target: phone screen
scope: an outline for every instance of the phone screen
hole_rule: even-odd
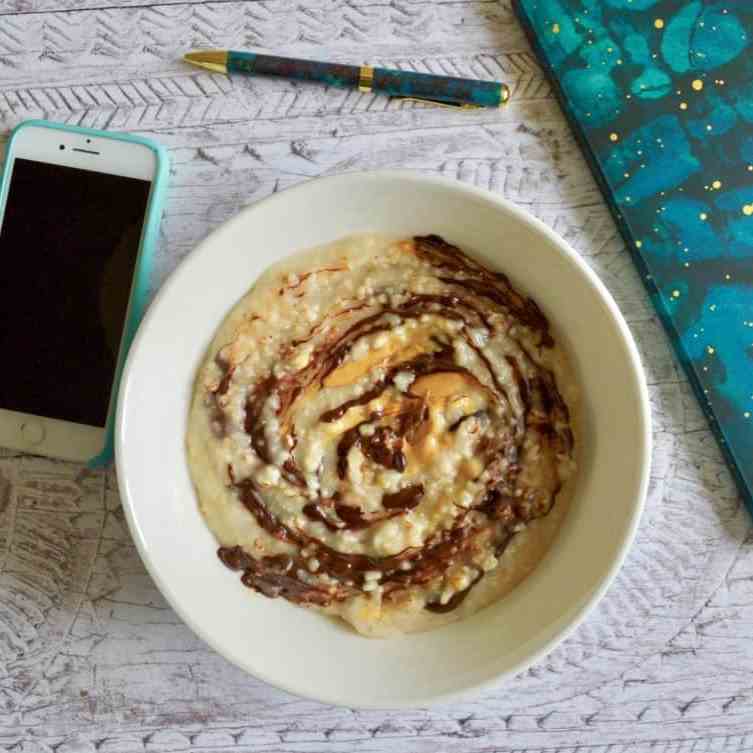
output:
[[[0,235],[0,372],[0,408],[100,427],[105,424],[136,259],[151,183],[147,181],[18,158],[14,162]]]

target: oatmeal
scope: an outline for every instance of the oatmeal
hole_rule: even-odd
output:
[[[363,634],[378,635],[429,628],[467,614],[502,596],[531,571],[547,548],[566,509],[568,480],[574,474],[574,437],[569,407],[576,393],[565,360],[538,305],[515,290],[504,275],[490,271],[436,235],[403,240],[358,235],[287,260],[267,271],[221,326],[198,376],[187,438],[190,467],[203,514],[219,542],[219,557],[253,591],[344,618]]]

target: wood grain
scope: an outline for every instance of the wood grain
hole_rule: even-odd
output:
[[[0,751],[181,751],[420,752],[559,751],[566,753],[753,751],[753,535],[719,452],[673,357],[607,210],[506,1],[326,0],[235,2],[6,0],[0,3],[0,120],[5,131],[27,117],[39,117],[151,135],[169,147],[173,164],[169,201],[162,229],[154,289],[205,233],[243,206],[310,177],[384,167],[406,167],[484,186],[528,208],[573,244],[611,289],[636,336],[649,377],[656,440],[648,508],[637,540],[617,581],[589,620],[553,654],[499,690],[475,699],[429,710],[371,712],[327,707],[288,696],[248,677],[206,648],[167,607],[139,560],[124,524],[113,471],[90,473],[78,466],[0,451]],[[281,81],[229,78],[188,69],[178,60],[187,47],[262,47],[307,56],[504,79],[513,87],[513,102],[500,112],[460,113]]]

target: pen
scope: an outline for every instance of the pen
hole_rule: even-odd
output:
[[[353,88],[363,92],[372,92],[414,101],[431,102],[441,106],[465,109],[474,109],[484,107],[498,107],[506,103],[509,97],[509,88],[503,83],[453,77],[368,66],[359,66],[298,59],[258,53],[227,50],[202,50],[186,54],[183,59],[190,63],[212,71],[222,73],[237,72],[252,75],[274,76],[292,80],[311,81],[342,88]]]

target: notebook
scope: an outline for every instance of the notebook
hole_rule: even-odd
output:
[[[753,1],[723,0],[714,3],[695,0],[514,0],[516,11],[543,66],[552,79],[561,102],[695,392],[719,442],[748,507],[753,513]]]

